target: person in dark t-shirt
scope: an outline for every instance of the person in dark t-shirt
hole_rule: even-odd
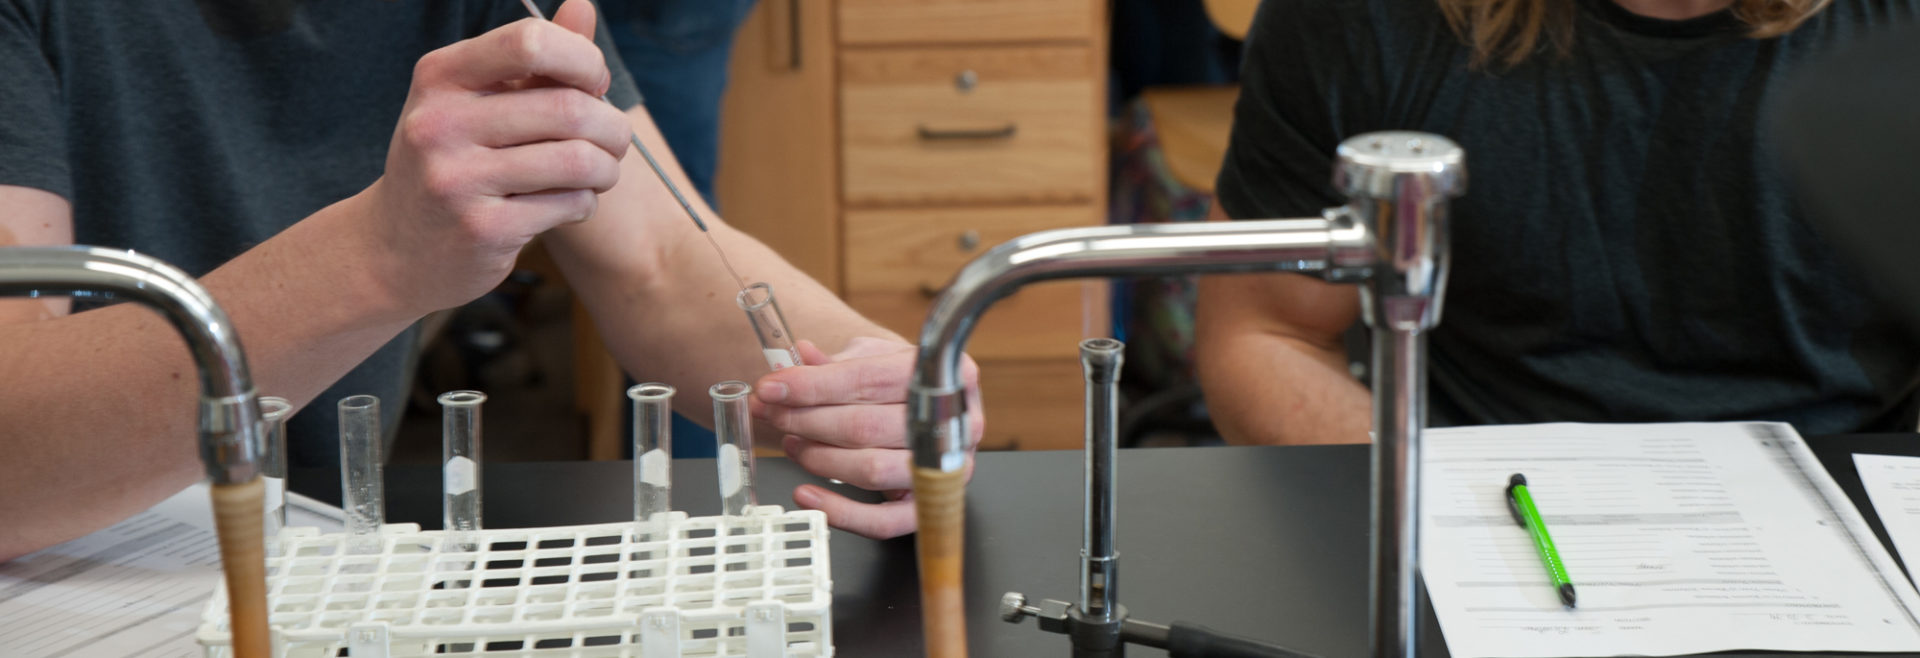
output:
[[[1430,421],[1434,426],[1558,421],[1779,420],[1809,434],[1912,429],[1920,377],[1920,349],[1866,298],[1860,280],[1814,236],[1782,179],[1765,134],[1767,100],[1798,65],[1877,29],[1916,21],[1918,0],[1267,0],[1250,31],[1231,143],[1218,183],[1217,217],[1246,218],[1310,216],[1342,201],[1329,182],[1333,151],[1344,138],[1374,130],[1413,129],[1444,135],[1464,146],[1470,179],[1468,193],[1451,206],[1451,276],[1441,325],[1430,336]],[[1365,442],[1370,420],[1368,394],[1348,372],[1341,337],[1358,319],[1357,290],[1295,274],[1211,278],[1202,282],[1197,326],[1199,371],[1216,423],[1231,441],[1250,443]]]
[[[290,434],[307,447],[327,447],[333,400],[344,393],[382,393],[397,403],[398,373],[411,350],[411,326],[426,313],[465,303],[498,285],[528,241],[540,235],[624,368],[637,378],[675,384],[679,408],[693,418],[707,417],[704,390],[716,381],[757,378],[755,414],[785,435],[788,452],[809,472],[895,493],[885,503],[865,505],[812,485],[794,490],[795,504],[823,511],[837,527],[876,537],[902,535],[914,528],[901,404],[913,349],[901,338],[858,315],[828,290],[691,199],[744,277],[776,286],[794,330],[818,344],[801,346],[804,364],[770,374],[733,296],[737,288],[706,241],[640,157],[626,157],[636,134],[690,192],[617,58],[610,58],[591,2],[543,2],[554,21],[531,20],[518,0],[151,0],[0,0],[0,246],[90,244],[148,252],[197,276],[233,320],[259,391],[310,408]],[[202,476],[195,448],[197,380],[185,349],[160,318],[128,305],[75,309],[63,300],[0,300],[0,557],[1,561],[96,530],[162,499]],[[875,436],[871,427],[901,427],[900,434]],[[327,454],[304,451],[309,465]]]

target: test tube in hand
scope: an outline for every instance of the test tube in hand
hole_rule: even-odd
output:
[[[382,477],[382,432],[379,398],[369,395],[356,395],[342,399],[338,404],[342,469],[342,506],[346,517],[347,551],[353,554],[379,553],[382,548],[380,529],[384,522],[384,487]]]
[[[795,341],[769,284],[761,282],[744,287],[736,296],[737,305],[745,311],[759,341],[764,358],[772,370],[799,365],[801,361]]]
[[[278,535],[286,525],[286,480],[287,476],[286,421],[293,407],[287,399],[263,395],[258,401],[261,409],[264,441],[262,474],[265,487],[265,516],[263,520],[263,530],[268,556],[279,555]]]
[[[481,407],[488,397],[479,391],[452,391],[437,397],[443,409],[443,493],[444,527],[450,551],[472,551],[478,549],[469,534],[482,528],[481,455]]]
[[[714,427],[718,448],[718,477],[723,513],[730,516],[745,515],[757,502],[752,488],[753,456],[748,397],[752,389],[750,385],[741,381],[725,381],[711,387],[710,394],[714,403]]]
[[[634,519],[637,524],[648,524],[665,519],[671,509],[671,400],[676,391],[674,387],[661,383],[644,383],[628,388],[627,395],[632,400],[633,420],[632,436],[634,460]]]

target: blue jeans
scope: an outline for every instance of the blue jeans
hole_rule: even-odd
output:
[[[754,0],[600,0],[620,55],[636,82],[648,110],[692,182],[709,203],[713,203],[713,178],[717,162],[720,102],[726,88],[729,60],[736,30],[754,5]]]
[[[716,207],[713,184],[717,161],[720,103],[727,84],[728,65],[735,32],[754,4],[754,0],[599,0],[620,57],[637,83],[643,102],[675,156],[699,193]],[[673,454],[677,457],[712,457],[717,453],[713,432],[675,414]],[[705,389],[679,391],[678,395],[707,396]]]

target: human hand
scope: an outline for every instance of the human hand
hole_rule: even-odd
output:
[[[871,538],[884,539],[911,533],[917,525],[911,495],[911,458],[906,441],[906,402],[916,349],[900,341],[861,337],[852,339],[842,352],[829,356],[804,339],[798,345],[804,365],[782,369],[761,377],[755,386],[754,416],[784,432],[783,447],[789,457],[811,473],[884,493],[885,503],[860,503],[818,486],[802,485],[793,492],[794,502],[800,507],[824,512],[832,526]],[[970,453],[978,446],[983,430],[983,412],[979,394],[977,365],[968,357],[963,362],[962,375],[967,391],[969,437],[966,444]],[[967,466],[970,478],[972,459]]]
[[[599,99],[612,82],[604,57],[591,39],[596,16],[590,1],[568,0],[549,21],[528,18],[428,53],[416,65],[409,94],[392,138],[383,176],[361,195],[370,206],[367,248],[379,252],[376,274],[399,307],[420,314],[465,303],[495,287],[511,270],[519,252],[533,237],[555,226],[586,219],[596,210],[597,195],[615,185],[631,129],[624,113]]]

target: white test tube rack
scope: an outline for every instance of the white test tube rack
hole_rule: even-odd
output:
[[[381,528],[378,554],[348,554],[345,534],[290,527],[280,535],[281,554],[267,559],[269,617],[277,658],[393,658],[421,656],[620,658],[825,658],[833,655],[828,527],[821,512],[760,505],[741,517],[692,517],[671,511],[666,524],[670,532],[648,537],[633,523],[474,531],[468,535],[481,548],[477,553],[449,550],[444,531],[421,531],[416,524],[390,524]],[[220,585],[205,610],[197,637],[209,658],[231,657],[226,591]]]

